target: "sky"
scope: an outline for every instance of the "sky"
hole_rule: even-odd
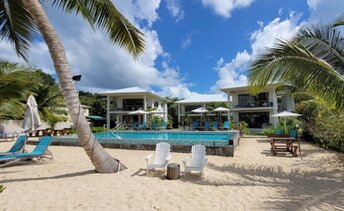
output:
[[[273,46],[277,39],[291,39],[301,27],[306,27],[317,22],[326,23],[344,15],[344,7],[343,0],[125,0],[113,0],[114,6],[145,34],[146,49],[137,61],[124,49],[119,48],[108,39],[106,33],[98,29],[94,30],[80,17],[73,14],[66,14],[57,8],[47,5],[46,11],[64,46],[74,75],[81,74],[82,78],[78,85],[78,90],[97,92],[136,86],[150,90],[162,96],[184,98],[199,94],[220,93],[219,88],[246,85],[248,69],[253,60],[268,47]],[[33,44],[30,51],[29,65],[39,68],[48,73],[56,76],[46,44],[38,36]],[[25,64],[23,60],[16,55],[12,45],[5,40],[0,40],[0,59]]]

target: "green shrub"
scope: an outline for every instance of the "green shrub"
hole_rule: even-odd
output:
[[[101,132],[105,132],[107,130],[103,127],[92,127],[91,130],[93,133]]]
[[[275,129],[273,128],[266,128],[263,130],[263,134],[267,136],[271,135],[275,133]]]

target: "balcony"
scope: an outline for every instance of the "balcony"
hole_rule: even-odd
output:
[[[264,107],[273,107],[273,102],[263,101],[258,101],[260,102],[251,103],[247,103],[236,105],[235,104],[234,108],[249,108]]]

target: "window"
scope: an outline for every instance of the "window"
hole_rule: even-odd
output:
[[[263,124],[269,124],[269,112],[249,112],[245,113],[239,113],[239,121],[243,121],[247,123],[249,128],[262,128]]]
[[[238,95],[238,103],[237,107],[268,107],[269,105],[269,93],[265,92],[264,93],[260,93],[257,95],[251,96],[253,95],[248,94],[244,94]]]
[[[159,102],[158,101],[154,101],[154,108],[158,108],[159,104]]]
[[[143,99],[123,99],[123,109],[127,111],[134,110],[142,109],[143,107]]]

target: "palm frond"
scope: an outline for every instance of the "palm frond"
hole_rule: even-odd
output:
[[[341,33],[338,29],[334,29],[331,25],[321,25],[317,24],[307,28],[301,29],[296,39],[299,42],[309,51],[315,56],[325,61],[329,64],[338,72],[342,75],[344,75],[344,39]]]
[[[109,37],[114,43],[119,45],[120,47],[125,48],[135,57],[139,56],[143,51],[145,46],[143,33],[128,21],[116,8],[113,4],[111,0],[53,0],[53,5],[62,8],[64,11],[72,13],[79,14],[79,13],[89,22],[92,27],[97,26],[101,29],[106,31]]]
[[[27,61],[28,57],[28,51],[30,47],[30,43],[32,42],[32,35],[37,32],[36,26],[31,16],[27,10],[23,7],[22,1],[14,0],[0,0],[0,35],[3,39],[7,39],[10,43],[14,44],[15,49],[18,55]]]
[[[286,41],[282,41],[274,47],[270,48],[267,52],[263,54],[251,65],[249,77],[250,79],[250,84],[258,91],[270,83],[287,83],[292,86],[303,89],[312,94],[320,97],[339,108],[344,108],[344,78],[328,63],[312,54],[307,48],[297,41],[290,42]]]
[[[333,25],[332,24],[333,27],[344,26],[344,17],[340,17],[342,18],[337,19]]]

